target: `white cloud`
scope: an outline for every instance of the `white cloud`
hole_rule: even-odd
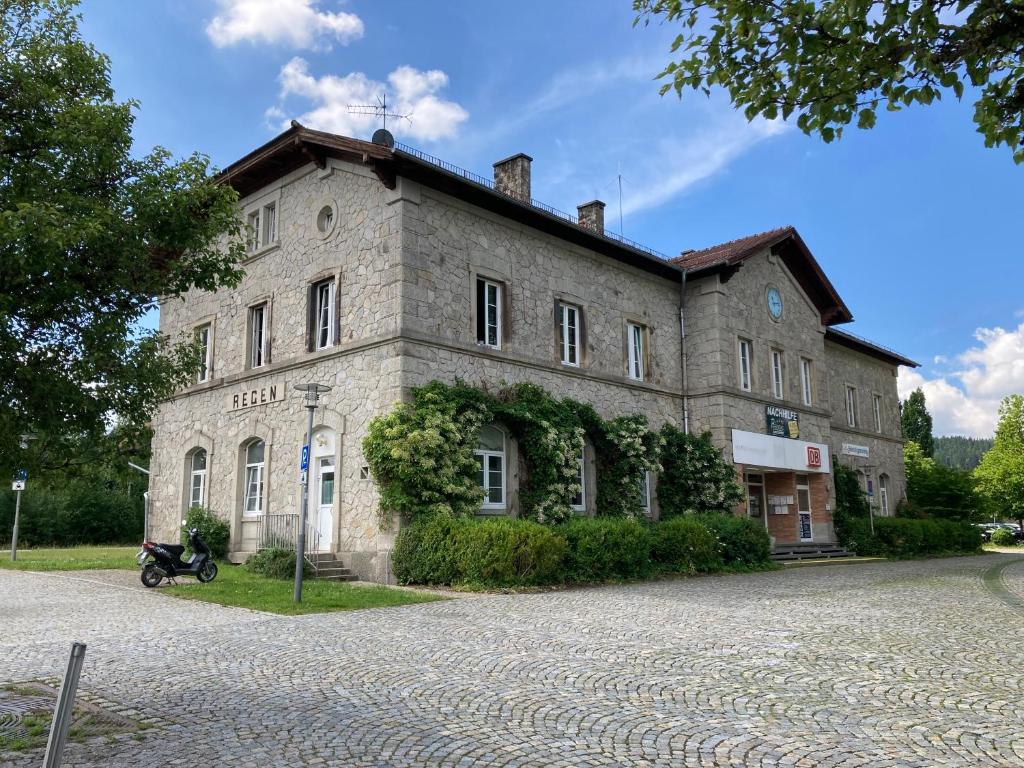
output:
[[[448,76],[440,70],[421,71],[408,66],[399,67],[388,75],[387,84],[370,79],[358,71],[343,76],[327,75],[318,78],[310,73],[307,62],[297,56],[287,63],[280,71],[281,98],[298,97],[307,100],[313,108],[295,119],[311,128],[363,138],[380,125],[380,118],[370,115],[353,114],[348,110],[351,104],[374,104],[387,89],[389,111],[410,116],[409,120],[389,120],[389,128],[393,133],[420,140],[432,141],[452,137],[469,115],[458,103],[440,98],[437,94],[449,84]],[[281,118],[286,113],[281,105],[266,110],[268,119]],[[285,128],[288,121],[281,119],[278,123]]]
[[[979,344],[953,357],[955,369],[930,378],[918,371],[901,368],[898,385],[901,399],[905,399],[914,389],[921,387],[925,393],[928,410],[933,416],[935,434],[961,434],[989,438],[994,432],[998,416],[998,406],[1004,396],[1015,393],[1024,393],[1024,322],[1010,331],[999,327],[977,329],[974,335]]]
[[[298,49],[313,49],[328,47],[322,41],[332,39],[344,45],[363,36],[364,30],[363,22],[356,14],[317,10],[318,0],[217,0],[221,11],[207,24],[206,33],[216,47],[227,47],[244,41],[277,44],[286,43]]]

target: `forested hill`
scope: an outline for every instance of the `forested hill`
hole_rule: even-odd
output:
[[[934,459],[940,464],[950,468],[965,470],[972,470],[978,465],[983,454],[992,447],[992,439],[963,437],[964,436],[943,436],[934,438]]]

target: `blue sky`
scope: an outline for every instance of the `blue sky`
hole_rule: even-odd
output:
[[[596,197],[606,200],[608,227],[619,230],[617,175],[623,174],[623,234],[670,255],[786,224],[795,224],[857,318],[846,328],[921,361],[921,370],[901,373],[901,392],[924,385],[939,433],[990,434],[1000,396],[1024,390],[1024,269],[1021,207],[1024,166],[1016,167],[1007,149],[985,149],[972,123],[972,97],[880,116],[875,130],[853,130],[829,146],[785,123],[746,122],[721,94],[660,97],[653,77],[668,60],[673,27],[633,27],[630,0],[492,3],[457,0],[443,3],[288,0],[156,0],[128,5],[120,0],[85,0],[83,34],[110,57],[117,96],[140,101],[135,133],[138,151],[160,144],[181,155],[201,150],[222,167],[268,140],[292,117],[315,127],[367,138],[375,125],[347,113],[347,103],[370,100],[383,88],[412,121],[394,126],[398,139],[488,177],[493,162],[521,150],[533,156],[533,196],[565,211]]]

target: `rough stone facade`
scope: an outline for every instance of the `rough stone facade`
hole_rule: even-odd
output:
[[[393,182],[355,162],[329,157],[321,167],[313,161],[244,197],[241,215],[273,206],[276,232],[245,261],[245,275],[238,288],[161,302],[161,330],[174,338],[210,325],[210,376],[163,404],[154,420],[151,537],[171,540],[191,501],[192,456],[206,451],[204,504],[231,522],[233,556],[240,560],[263,545],[275,517],[294,517],[301,505],[298,458],[305,437],[305,409],[295,384],[315,382],[331,385],[317,412],[310,473],[333,470],[333,484],[311,484],[310,515],[319,521],[315,547],[337,552],[361,578],[388,581],[395,523],[380,525],[377,493],[360,450],[369,422],[431,379],[488,386],[531,381],[558,395],[589,402],[605,417],[642,412],[656,429],[666,422],[710,432],[731,461],[733,429],[765,433],[765,405],[780,405],[800,412],[800,439],[828,445],[838,457],[847,443],[869,446],[870,459],[850,461],[876,477],[887,475],[891,511],[904,492],[894,369],[870,356],[827,342],[821,315],[779,258],[768,251],[747,260],[728,280],[717,274],[684,283],[682,275],[615,258],[399,175]],[[884,428],[880,434],[845,427],[843,381],[883,397]],[[495,349],[478,343],[477,279],[500,286],[501,344]],[[811,482],[815,541],[831,540],[832,475],[820,474]],[[264,442],[262,514],[246,514],[246,449],[254,441]],[[578,309],[580,340],[578,365],[562,363],[557,321],[560,303]],[[316,350],[315,285],[334,280],[333,340]],[[496,181],[529,200],[529,158],[520,155],[496,166]],[[269,346],[262,365],[252,369],[252,306],[265,303]],[[642,328],[643,380],[629,377],[628,327]],[[752,387],[746,392],[739,385],[736,344],[741,337],[752,344]],[[799,358],[811,360],[815,377],[812,405],[801,402]],[[509,440],[508,493],[502,513],[516,514],[516,450]],[[782,399],[771,392],[770,350],[782,352],[785,384]],[[586,513],[594,514],[594,456],[586,453]],[[785,308],[777,321],[764,308],[767,287],[778,289]],[[780,519],[764,521],[779,541],[793,525]],[[785,490],[796,482],[792,473],[771,478],[767,484]],[[866,424],[871,400],[861,402]]]

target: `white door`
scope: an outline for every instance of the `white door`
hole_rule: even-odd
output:
[[[322,551],[331,551],[333,544],[333,511],[335,476],[335,457],[322,457],[317,460],[317,525],[319,534],[318,549]]]
[[[809,479],[807,475],[797,475],[797,491],[798,513],[799,536],[801,541],[808,542],[813,541],[810,499]]]

